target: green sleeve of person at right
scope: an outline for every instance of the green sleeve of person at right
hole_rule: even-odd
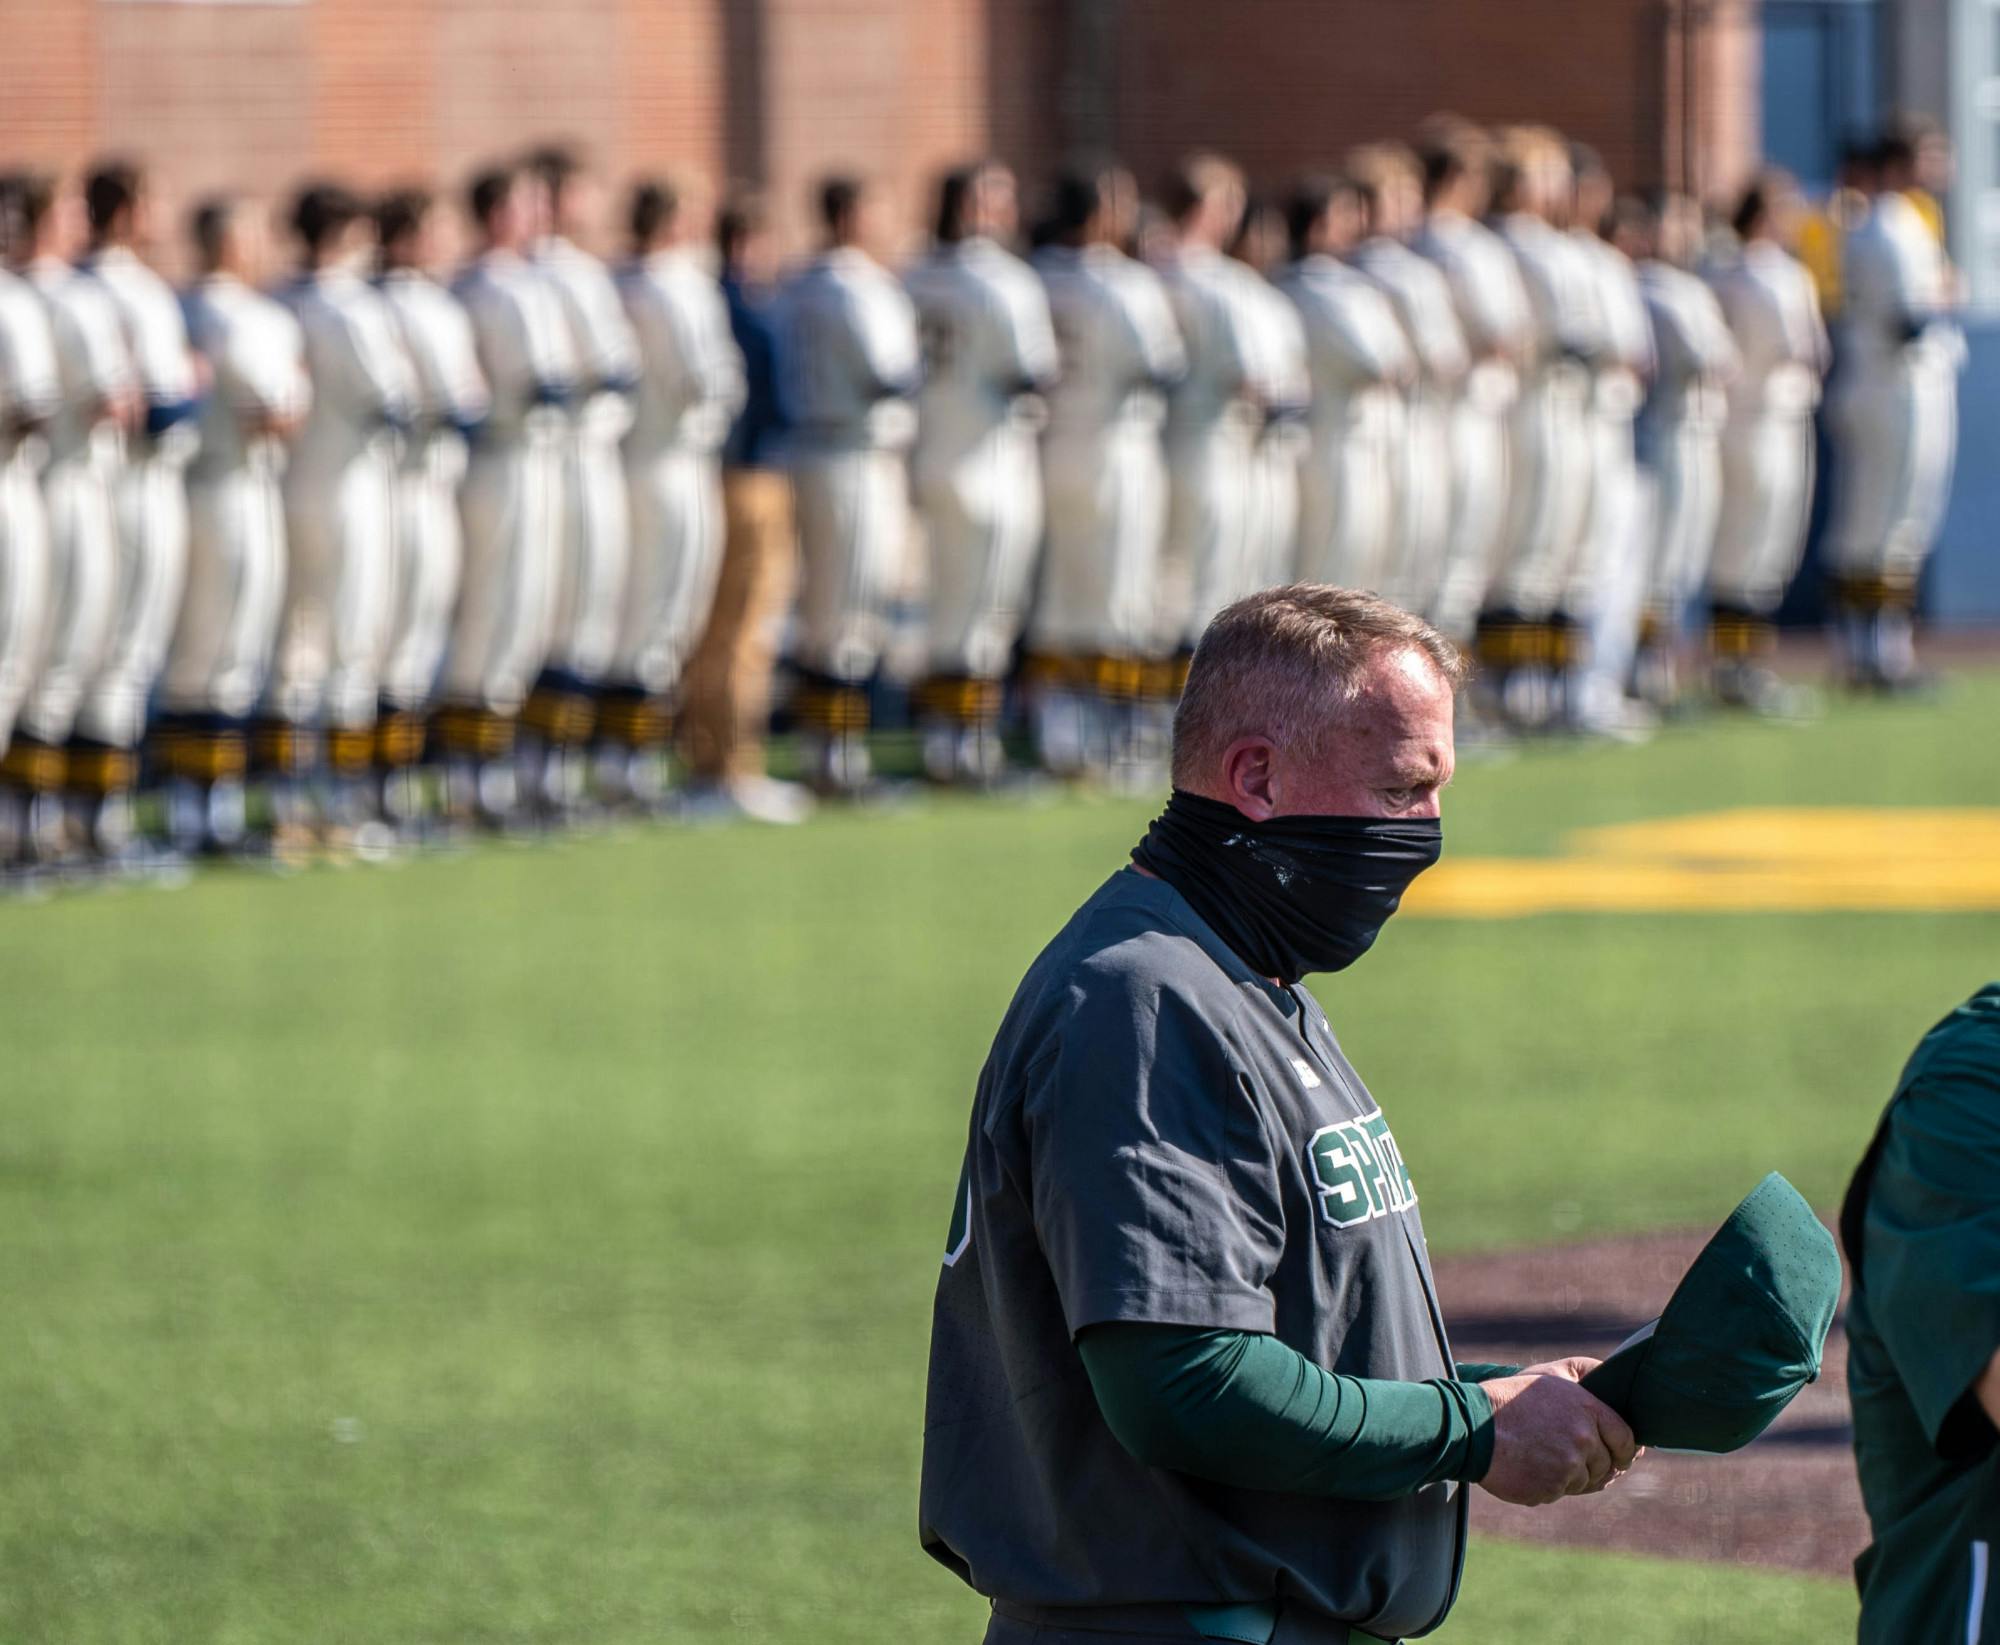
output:
[[[1944,1055],[1917,1070],[1895,1108],[1869,1188],[1864,1227],[1862,1280],[1869,1313],[1932,1446],[1944,1458],[1977,1453],[1993,1445],[1994,1431],[1971,1391],[2000,1345],[2000,1061]]]

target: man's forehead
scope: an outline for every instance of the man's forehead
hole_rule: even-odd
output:
[[[1370,724],[1377,734],[1404,724],[1434,721],[1442,713],[1448,713],[1454,692],[1434,661],[1418,647],[1402,647],[1392,651],[1382,651],[1372,658],[1348,713],[1354,722]]]
[[[1449,770],[1452,744],[1452,688],[1429,657],[1415,648],[1406,648],[1383,656],[1371,666],[1366,684],[1343,718],[1345,734],[1381,759],[1414,766],[1423,774],[1441,775]]]

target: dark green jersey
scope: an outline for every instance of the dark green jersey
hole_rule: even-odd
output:
[[[1383,1114],[1345,1058],[1313,996],[1254,976],[1170,885],[1124,870],[1097,892],[1035,962],[1016,994],[982,1070],[934,1314],[919,1515],[926,1548],[983,1593],[1021,1605],[1070,1606],[1284,1600],[1389,1638],[1426,1631],[1449,1609],[1463,1553],[1466,1487],[1447,1479],[1385,1502],[1247,1489],[1141,1465],[1108,1428],[1074,1338],[1112,1321],[1271,1334],[1327,1370],[1359,1378],[1414,1382],[1453,1376],[1411,1178]]]
[[[1840,1220],[1854,1285],[1848,1312],[1849,1376],[1859,1477],[1875,1540],[1856,1562],[1863,1645],[2000,1641],[2000,1583],[1989,1568],[2000,1539],[2000,1443],[1972,1390],[2000,1344],[2000,984],[1991,984],[1937,1025],[1913,1054],[1849,1194]]]

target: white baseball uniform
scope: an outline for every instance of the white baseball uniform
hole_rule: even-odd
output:
[[[398,710],[413,712],[427,704],[435,692],[460,584],[463,550],[458,491],[466,473],[468,439],[488,414],[489,397],[469,318],[459,301],[440,284],[414,269],[386,272],[377,283],[412,367],[417,396],[414,422],[402,450],[397,480],[397,529],[391,625],[381,682],[382,698]]]
[[[462,271],[452,289],[471,321],[480,369],[490,390],[491,410],[471,447],[461,501],[465,551],[460,594],[447,649],[441,696],[454,703],[510,716],[518,712],[546,659],[561,540],[561,482],[567,424],[563,407],[580,375],[561,302],[552,285],[515,253],[495,249]]]
[[[1399,240],[1377,235],[1356,248],[1351,261],[1387,297],[1410,342],[1417,372],[1403,395],[1399,461],[1395,466],[1392,541],[1381,590],[1384,597],[1413,612],[1426,613],[1432,608],[1443,577],[1453,494],[1452,415],[1471,361],[1448,282],[1440,270]]]
[[[1942,249],[1908,197],[1889,191],[1874,197],[1868,217],[1843,241],[1842,363],[1830,416],[1839,458],[1827,552],[1833,571],[1849,577],[1887,577],[1913,584],[1934,542],[1948,496],[1957,442],[1956,375],[1964,360],[1964,341],[1948,315],[1947,274]]]
[[[1042,565],[1030,627],[1031,648],[1039,654],[1068,657],[1106,656],[1135,662],[1152,650],[1158,617],[1157,582],[1166,511],[1166,480],[1161,438],[1168,390],[1185,368],[1185,355],[1164,287],[1153,270],[1108,245],[1046,247],[1034,260],[1047,294],[1059,360],[1059,377],[1047,394],[1041,456],[1046,518]]]
[[[1640,284],[1655,339],[1656,373],[1638,427],[1638,452],[1650,496],[1651,562],[1647,583],[1647,610],[1654,621],[1670,631],[1705,578],[1721,509],[1721,434],[1726,408],[1726,389],[1741,364],[1737,348],[1714,290],[1695,274],[1654,259],[1640,266]]]
[[[129,249],[111,246],[96,253],[84,267],[110,298],[147,403],[146,426],[129,438],[116,493],[119,558],[118,592],[110,641],[76,719],[76,734],[122,750],[136,747],[144,727],[149,696],[159,675],[177,619],[185,574],[188,523],[183,471],[199,446],[195,422],[197,385],[183,316],[174,290]]]
[[[285,307],[229,276],[207,277],[188,292],[184,304],[191,344],[208,362],[211,376],[200,419],[201,448],[185,473],[190,526],[185,590],[161,685],[160,706],[167,713],[216,715],[237,721],[249,716],[265,685],[279,631],[288,571],[282,476],[287,462],[283,439],[263,425],[272,419],[296,420],[312,396],[300,324]]]
[[[1828,350],[1812,280],[1802,264],[1774,242],[1757,240],[1745,247],[1740,258],[1713,274],[1713,283],[1741,356],[1742,370],[1729,389],[1723,440],[1723,502],[1710,569],[1710,587],[1716,602],[1759,614],[1774,610],[1800,561],[1810,509],[1814,471],[1813,415]]]
[[[27,265],[23,275],[42,299],[54,335],[61,401],[45,432],[50,458],[42,479],[49,531],[49,593],[39,674],[21,710],[17,730],[53,747],[69,738],[86,689],[103,662],[116,612],[119,555],[114,493],[124,445],[109,408],[134,390],[135,378],[115,310],[102,287],[57,258],[41,258]]]
[[[1528,295],[1514,257],[1496,233],[1460,212],[1432,210],[1412,247],[1444,272],[1470,355],[1471,367],[1451,410],[1452,483],[1451,520],[1432,620],[1461,643],[1469,639],[1499,559],[1507,516],[1510,485],[1507,420],[1520,395],[1519,363],[1530,354],[1533,322]]]
[[[662,250],[622,271],[618,287],[638,345],[639,387],[623,454],[632,512],[631,572],[609,673],[612,682],[661,696],[674,689],[708,619],[720,570],[724,537],[718,452],[745,397],[744,365],[730,328],[727,306],[715,278],[690,248]]]
[[[1603,325],[1604,346],[1594,364],[1589,424],[1592,468],[1589,514],[1561,603],[1566,613],[1587,623],[1590,641],[1584,697],[1571,701],[1571,714],[1587,720],[1616,715],[1636,653],[1652,559],[1636,459],[1635,423],[1654,369],[1652,330],[1634,267],[1626,256],[1595,233],[1577,228],[1570,236],[1582,266],[1589,268]]]
[[[1556,609],[1588,523],[1593,469],[1590,411],[1595,380],[1589,364],[1604,348],[1604,323],[1598,305],[1595,279],[1571,238],[1530,213],[1504,216],[1497,228],[1515,259],[1531,304],[1531,354],[1509,422],[1509,454],[1512,479],[1500,564],[1487,603],[1533,622],[1547,620]]]
[[[911,464],[913,498],[925,532],[929,569],[928,647],[932,672],[991,680],[1004,675],[1022,625],[1044,512],[1036,433],[1041,407],[1030,396],[1054,379],[1057,362],[1049,305],[1042,285],[1028,266],[988,238],[978,237],[937,247],[906,274],[905,285],[917,313],[925,366]]]
[[[1416,360],[1392,305],[1372,280],[1329,255],[1311,255],[1292,264],[1281,278],[1281,288],[1298,310],[1306,336],[1311,384],[1308,449],[1302,467],[1297,574],[1303,579],[1379,591],[1389,572],[1402,415],[1402,385],[1415,379]]]
[[[597,259],[558,235],[541,243],[533,265],[550,281],[560,300],[577,369],[563,472],[563,548],[552,611],[548,666],[579,684],[602,679],[617,643],[630,555],[630,510],[619,444],[632,420],[631,399],[640,369],[637,345],[609,270]]]
[[[299,277],[279,293],[303,331],[314,392],[310,410],[294,447],[284,480],[288,566],[284,615],[267,697],[273,716],[292,724],[350,730],[374,725],[393,609],[397,431],[408,426],[416,400],[415,378],[387,305],[371,285],[350,270],[325,270]]]
[[[1188,650],[1220,609],[1255,589],[1259,569],[1253,562],[1251,493],[1257,437],[1263,425],[1258,336],[1263,320],[1260,275],[1207,247],[1182,247],[1160,268],[1186,350],[1187,369],[1170,398],[1165,433],[1169,483],[1169,504],[1158,629],[1163,648]]]
[[[896,277],[857,248],[835,248],[814,259],[788,286],[781,305],[781,389],[793,423],[794,483],[801,552],[798,655],[804,666],[836,680],[860,683],[874,671],[885,637],[885,603],[906,541],[909,487],[903,458],[915,435],[914,395],[920,374],[920,350],[914,306]]]
[[[11,740],[15,719],[38,674],[45,635],[49,572],[48,524],[38,475],[44,448],[37,431],[60,408],[61,392],[53,330],[43,304],[29,283],[0,270],[0,752]]]
[[[1253,373],[1263,414],[1253,453],[1249,498],[1248,563],[1253,588],[1278,586],[1292,581],[1297,572],[1301,469],[1309,440],[1307,426],[1311,397],[1309,350],[1302,321],[1292,302],[1261,274],[1248,289],[1255,295],[1257,315]]]

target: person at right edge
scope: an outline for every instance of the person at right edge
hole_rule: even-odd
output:
[[[1853,1287],[1847,1310],[1848,1375],[1858,1475],[1874,1539],[1856,1561],[1861,1645],[1907,1645],[2000,1639],[2000,1587],[1992,1572],[1993,1551],[2000,1542],[2000,981],[1983,987],[1929,1031],[1910,1059],[1844,1200],[1839,1227]]]
[[[1440,855],[1439,793],[1451,777],[1459,649],[1434,627],[1375,597],[1322,584],[1295,584],[1246,597],[1217,614],[1198,642],[1173,728],[1173,796],[1145,838],[1045,949],[1017,991],[981,1076],[934,1309],[920,1506],[925,1549],[993,1602],[986,1645],[1102,1645],[1224,1638],[1245,1645],[1342,1645],[1430,1632],[1451,1609],[1463,1567],[1469,1483],[1523,1505],[1601,1490],[1632,1463],[1638,1449],[1626,1422],[1577,1384],[1591,1359],[1520,1368],[1453,1363],[1431,1275],[1410,1166],[1302,977],[1344,969],[1365,954],[1407,886]]]

